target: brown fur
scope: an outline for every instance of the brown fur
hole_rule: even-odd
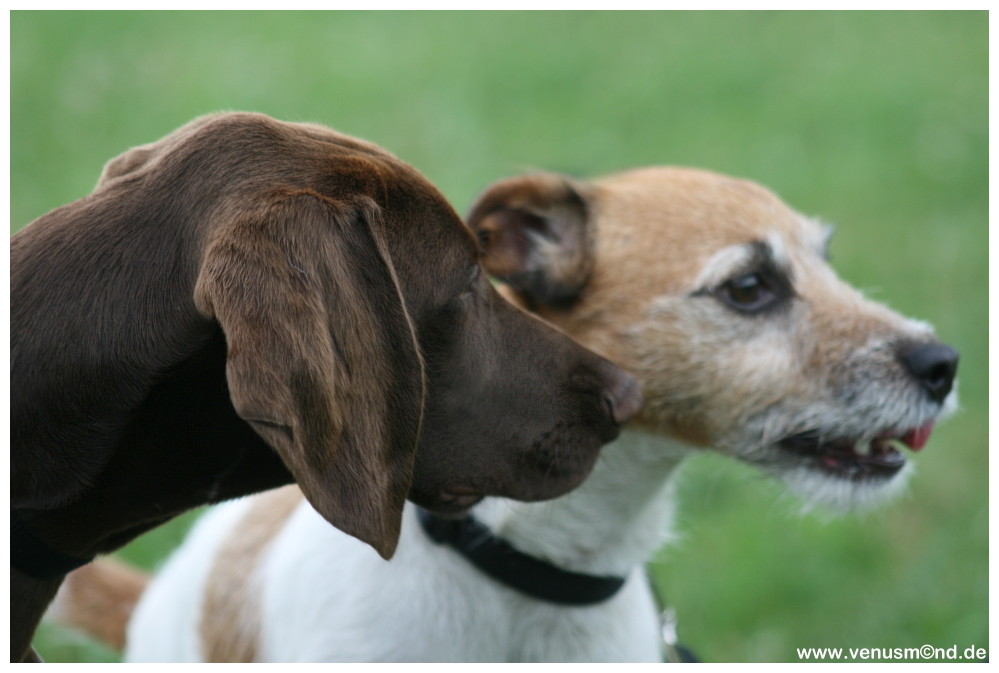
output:
[[[382,149],[316,125],[283,123],[258,114],[234,113],[205,117],[108,163],[94,192],[36,220],[11,238],[11,505],[18,524],[12,547],[11,661],[24,659],[39,618],[69,564],[52,560],[69,556],[81,562],[112,550],[184,510],[297,481],[312,505],[332,524],[370,544],[387,558],[394,552],[406,496],[437,511],[461,512],[487,493],[529,499],[554,497],[576,486],[590,470],[602,443],[610,440],[641,403],[635,382],[620,370],[501,300],[479,271],[476,242],[438,191],[417,172]],[[497,412],[519,418],[523,432],[514,440],[491,420]],[[571,395],[557,395],[566,380],[577,384]]]

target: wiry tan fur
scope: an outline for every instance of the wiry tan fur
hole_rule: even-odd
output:
[[[202,619],[200,625],[205,661],[215,663],[225,662],[240,663],[256,661],[260,625],[259,604],[259,590],[253,579],[260,556],[280,530],[290,515],[304,498],[298,486],[289,486],[263,494],[255,500],[243,518],[234,528],[222,545],[207,579],[203,610],[203,615],[211,615],[211,619]]]
[[[769,191],[752,183],[699,171],[666,168],[641,170],[613,177],[598,183],[593,218],[599,233],[596,270],[577,312],[540,311],[546,318],[582,342],[591,344],[639,376],[649,397],[641,421],[655,431],[665,432],[698,446],[716,446],[730,428],[739,427],[747,417],[781,399],[808,395],[825,384],[822,366],[843,361],[830,350],[849,349],[870,338],[872,327],[884,331],[901,328],[903,319],[865,300],[854,290],[836,278],[822,258],[823,232],[818,224],[790,210]],[[778,319],[762,326],[713,303],[691,300],[691,293],[725,279],[735,266],[723,253],[751,241],[775,238],[783,242],[796,272],[795,290],[807,300],[809,315],[800,320]],[[762,329],[771,332],[763,342],[752,340]]]

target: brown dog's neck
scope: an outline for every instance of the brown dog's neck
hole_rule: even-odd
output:
[[[68,502],[44,508],[19,507],[20,517],[36,538],[65,556],[86,559],[117,549],[144,532],[192,508],[291,483],[293,478],[275,452],[234,412],[225,383],[225,343],[218,332],[197,351],[154,385],[121,433],[105,465],[83,494]],[[80,451],[96,451],[95,447],[80,447]]]
[[[110,553],[147,531],[188,510],[206,503],[210,504],[292,483],[291,475],[272,451],[247,448],[229,457],[229,461],[210,471],[189,474],[183,469],[184,459],[179,455],[174,456],[175,469],[165,464],[151,471],[156,477],[145,481],[138,479],[134,483],[154,484],[146,488],[123,487],[124,475],[135,477],[145,472],[118,467],[114,459],[96,486],[78,501],[53,510],[20,510],[19,517],[30,538],[36,541],[35,548],[48,547],[59,565],[58,557],[88,560],[99,554]],[[190,492],[179,491],[170,484],[179,479],[190,479]],[[25,569],[29,575],[49,576],[30,571]],[[12,546],[18,544],[12,533]]]

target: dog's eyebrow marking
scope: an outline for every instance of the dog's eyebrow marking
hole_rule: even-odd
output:
[[[765,242],[760,242],[753,244],[758,254],[759,263],[782,270],[788,270],[791,266],[791,258],[787,245],[784,240],[777,232],[772,231],[767,234]]]
[[[696,291],[700,292],[717,286],[728,280],[737,273],[746,273],[766,269],[774,272],[789,279],[791,275],[790,257],[786,243],[775,233],[770,233],[765,240],[758,240],[721,249],[710,258],[698,276],[696,283]]]
[[[695,286],[697,290],[713,287],[723,282],[736,270],[748,266],[754,257],[754,251],[753,244],[740,244],[721,249],[712,255],[702,269],[695,282]]]

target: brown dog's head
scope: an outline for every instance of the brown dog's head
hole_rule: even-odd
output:
[[[900,483],[906,460],[892,443],[922,449],[940,412],[953,406],[957,352],[937,341],[928,325],[907,319],[868,299],[835,276],[825,256],[829,229],[791,210],[771,193],[755,184],[703,171],[674,168],[651,168],[631,171],[587,183],[548,173],[504,180],[488,188],[475,203],[468,220],[486,252],[486,268],[509,284],[505,291],[585,345],[617,362],[638,377],[647,401],[636,420],[641,427],[693,447],[713,447],[777,474],[810,500],[848,508],[877,498]]]
[[[462,512],[486,494],[536,500],[557,496],[576,486],[588,474],[599,449],[638,408],[641,398],[633,378],[499,297],[480,268],[477,242],[439,192],[412,168],[377,147],[314,125],[281,123],[259,115],[233,114],[200,119],[153,145],[137,148],[108,164],[97,191],[126,190],[144,182],[146,190],[184,190],[201,210],[191,217],[190,245],[198,247],[194,300],[200,313],[219,322],[227,344],[227,380],[234,409],[278,452],[315,508],[336,526],[372,544],[387,557],[395,547],[405,497],[438,511]]]

